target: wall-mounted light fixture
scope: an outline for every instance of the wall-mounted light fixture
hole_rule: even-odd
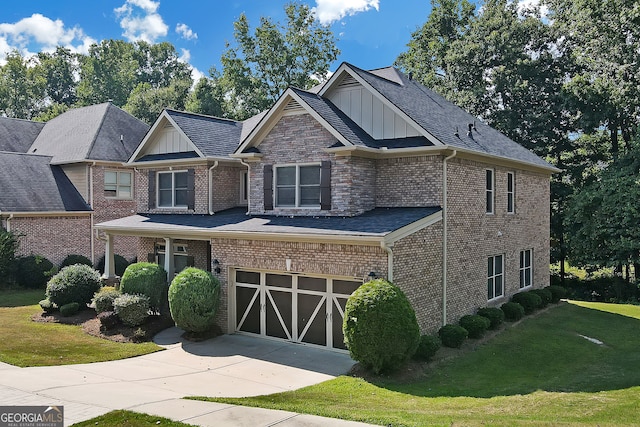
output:
[[[370,280],[376,279],[377,277],[377,273],[373,271],[372,271],[370,272],[369,272],[367,276],[369,279]]]

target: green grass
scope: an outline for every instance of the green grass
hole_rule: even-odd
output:
[[[157,426],[180,427],[189,427],[193,425],[175,421],[166,418],[144,414],[123,410],[117,410],[95,418],[79,423],[73,424],[73,427],[87,427],[91,426],[114,427],[136,427]]]
[[[410,383],[397,382],[387,377],[378,377],[371,381],[345,376],[300,390],[266,396],[238,399],[203,399],[213,401],[285,410],[393,426],[452,425],[637,425],[640,419],[640,337],[640,306],[582,303],[565,303],[509,327],[476,350],[463,352],[459,356],[428,367],[423,376]],[[580,335],[598,339],[605,343],[601,346],[584,339]]]
[[[21,367],[61,365],[116,360],[150,353],[163,349],[153,343],[118,343],[87,335],[80,326],[35,322],[30,319],[33,314],[41,312],[37,302],[43,298],[42,291],[0,291],[0,361]],[[35,300],[36,305],[21,305],[24,304],[34,304]]]

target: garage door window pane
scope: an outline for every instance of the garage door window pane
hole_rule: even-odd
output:
[[[256,272],[238,271],[236,273],[236,282],[248,284],[252,284],[259,285],[260,283],[260,273]]]
[[[351,295],[358,287],[362,285],[362,282],[349,281],[337,280],[333,280],[333,293],[336,293],[346,295]]]
[[[269,286],[279,287],[286,288],[292,288],[292,277],[287,275],[266,274],[266,285]]]
[[[308,290],[322,292],[326,292],[326,279],[319,278],[305,277],[298,277],[298,289],[303,290]]]

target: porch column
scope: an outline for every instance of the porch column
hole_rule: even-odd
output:
[[[165,262],[163,267],[167,273],[167,280],[169,284],[173,278],[175,273],[174,261],[174,257],[173,238],[165,238]]]
[[[115,274],[114,250],[113,243],[113,236],[107,233],[106,237],[105,260],[104,271],[103,278],[108,279],[112,279],[116,277]]]

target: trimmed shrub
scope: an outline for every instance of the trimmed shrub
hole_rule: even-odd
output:
[[[462,344],[468,335],[468,331],[460,325],[448,324],[440,328],[438,332],[438,336],[439,336],[443,345],[447,347],[454,348],[460,348]]]
[[[82,264],[77,264],[64,268],[52,278],[47,285],[46,292],[46,296],[55,304],[60,307],[71,302],[77,302],[81,308],[85,308],[92,298],[95,293],[100,289],[101,285],[100,275],[97,271],[90,267]]]
[[[39,304],[45,314],[50,314],[57,310],[57,306],[54,304],[48,299],[44,299],[39,302]]]
[[[489,329],[495,330],[502,324],[505,319],[505,315],[503,311],[499,308],[495,307],[485,307],[478,310],[477,314],[486,318],[490,321]]]
[[[113,300],[122,294],[113,287],[105,286],[100,289],[99,291],[94,294],[93,302],[95,309],[98,314],[104,312],[110,311],[114,311]]]
[[[13,283],[16,278],[17,266],[16,252],[17,252],[19,245],[19,236],[11,232],[7,231],[0,225],[0,277],[2,281],[0,284],[8,285]]]
[[[122,276],[120,283],[120,291],[124,293],[145,295],[149,298],[151,310],[157,312],[166,311],[168,288],[166,282],[167,275],[164,269],[156,264],[145,262],[128,265]]]
[[[114,254],[114,260],[115,268],[114,270],[116,275],[121,277],[128,266],[129,262],[123,257],[117,254]],[[98,261],[95,266],[95,269],[99,271],[101,275],[104,274],[105,264],[105,256],[103,255]]]
[[[101,328],[105,330],[109,330],[113,328],[119,324],[120,320],[117,314],[113,311],[106,311],[98,314],[97,317],[101,324]]]
[[[43,256],[37,255],[29,255],[18,259],[17,264],[17,280],[19,285],[25,288],[40,289],[44,289],[48,281],[57,271],[53,263]]]
[[[478,315],[464,315],[459,321],[459,325],[468,331],[468,337],[475,339],[481,338],[484,334],[489,328],[491,324],[490,320],[482,316]]]
[[[414,355],[420,341],[420,333],[414,310],[403,292],[396,286],[384,279],[375,279],[360,286],[347,300],[344,316],[343,329],[346,344],[352,358],[358,361],[366,368],[378,373],[398,368]]]
[[[542,302],[540,297],[536,293],[529,291],[525,292],[522,292],[515,294],[510,301],[518,303],[524,308],[525,314],[532,314],[536,309],[540,308]]]
[[[79,310],[79,304],[76,302],[73,302],[63,305],[59,308],[60,314],[64,317],[68,317],[76,314]]]
[[[544,307],[548,306],[549,302],[550,304],[552,299],[552,294],[549,290],[545,288],[546,289],[535,289],[530,292],[532,292],[539,296],[541,300],[540,308],[544,308]]]
[[[113,300],[114,310],[120,320],[127,326],[138,326],[144,323],[149,314],[149,298],[143,295],[122,294]]]
[[[60,265],[60,269],[61,269],[67,266],[77,264],[82,264],[87,265],[91,267],[93,267],[93,262],[88,258],[82,255],[74,254],[70,254],[64,259]]]
[[[523,318],[525,314],[524,308],[519,303],[513,302],[508,302],[501,305],[501,309],[504,313],[505,320],[510,321],[517,321]]]
[[[193,267],[188,267],[181,272],[172,280],[168,293],[168,299],[171,315],[176,325],[187,332],[200,333],[209,331],[213,329],[216,315],[219,307],[221,290],[219,281],[209,272]]]
[[[435,355],[441,346],[441,341],[437,336],[433,335],[422,335],[416,351],[414,355],[414,359],[428,361]]]
[[[557,303],[562,299],[566,298],[567,294],[567,289],[561,286],[553,285],[545,288],[546,289],[550,291],[552,296],[551,298],[551,302],[553,303]]]

